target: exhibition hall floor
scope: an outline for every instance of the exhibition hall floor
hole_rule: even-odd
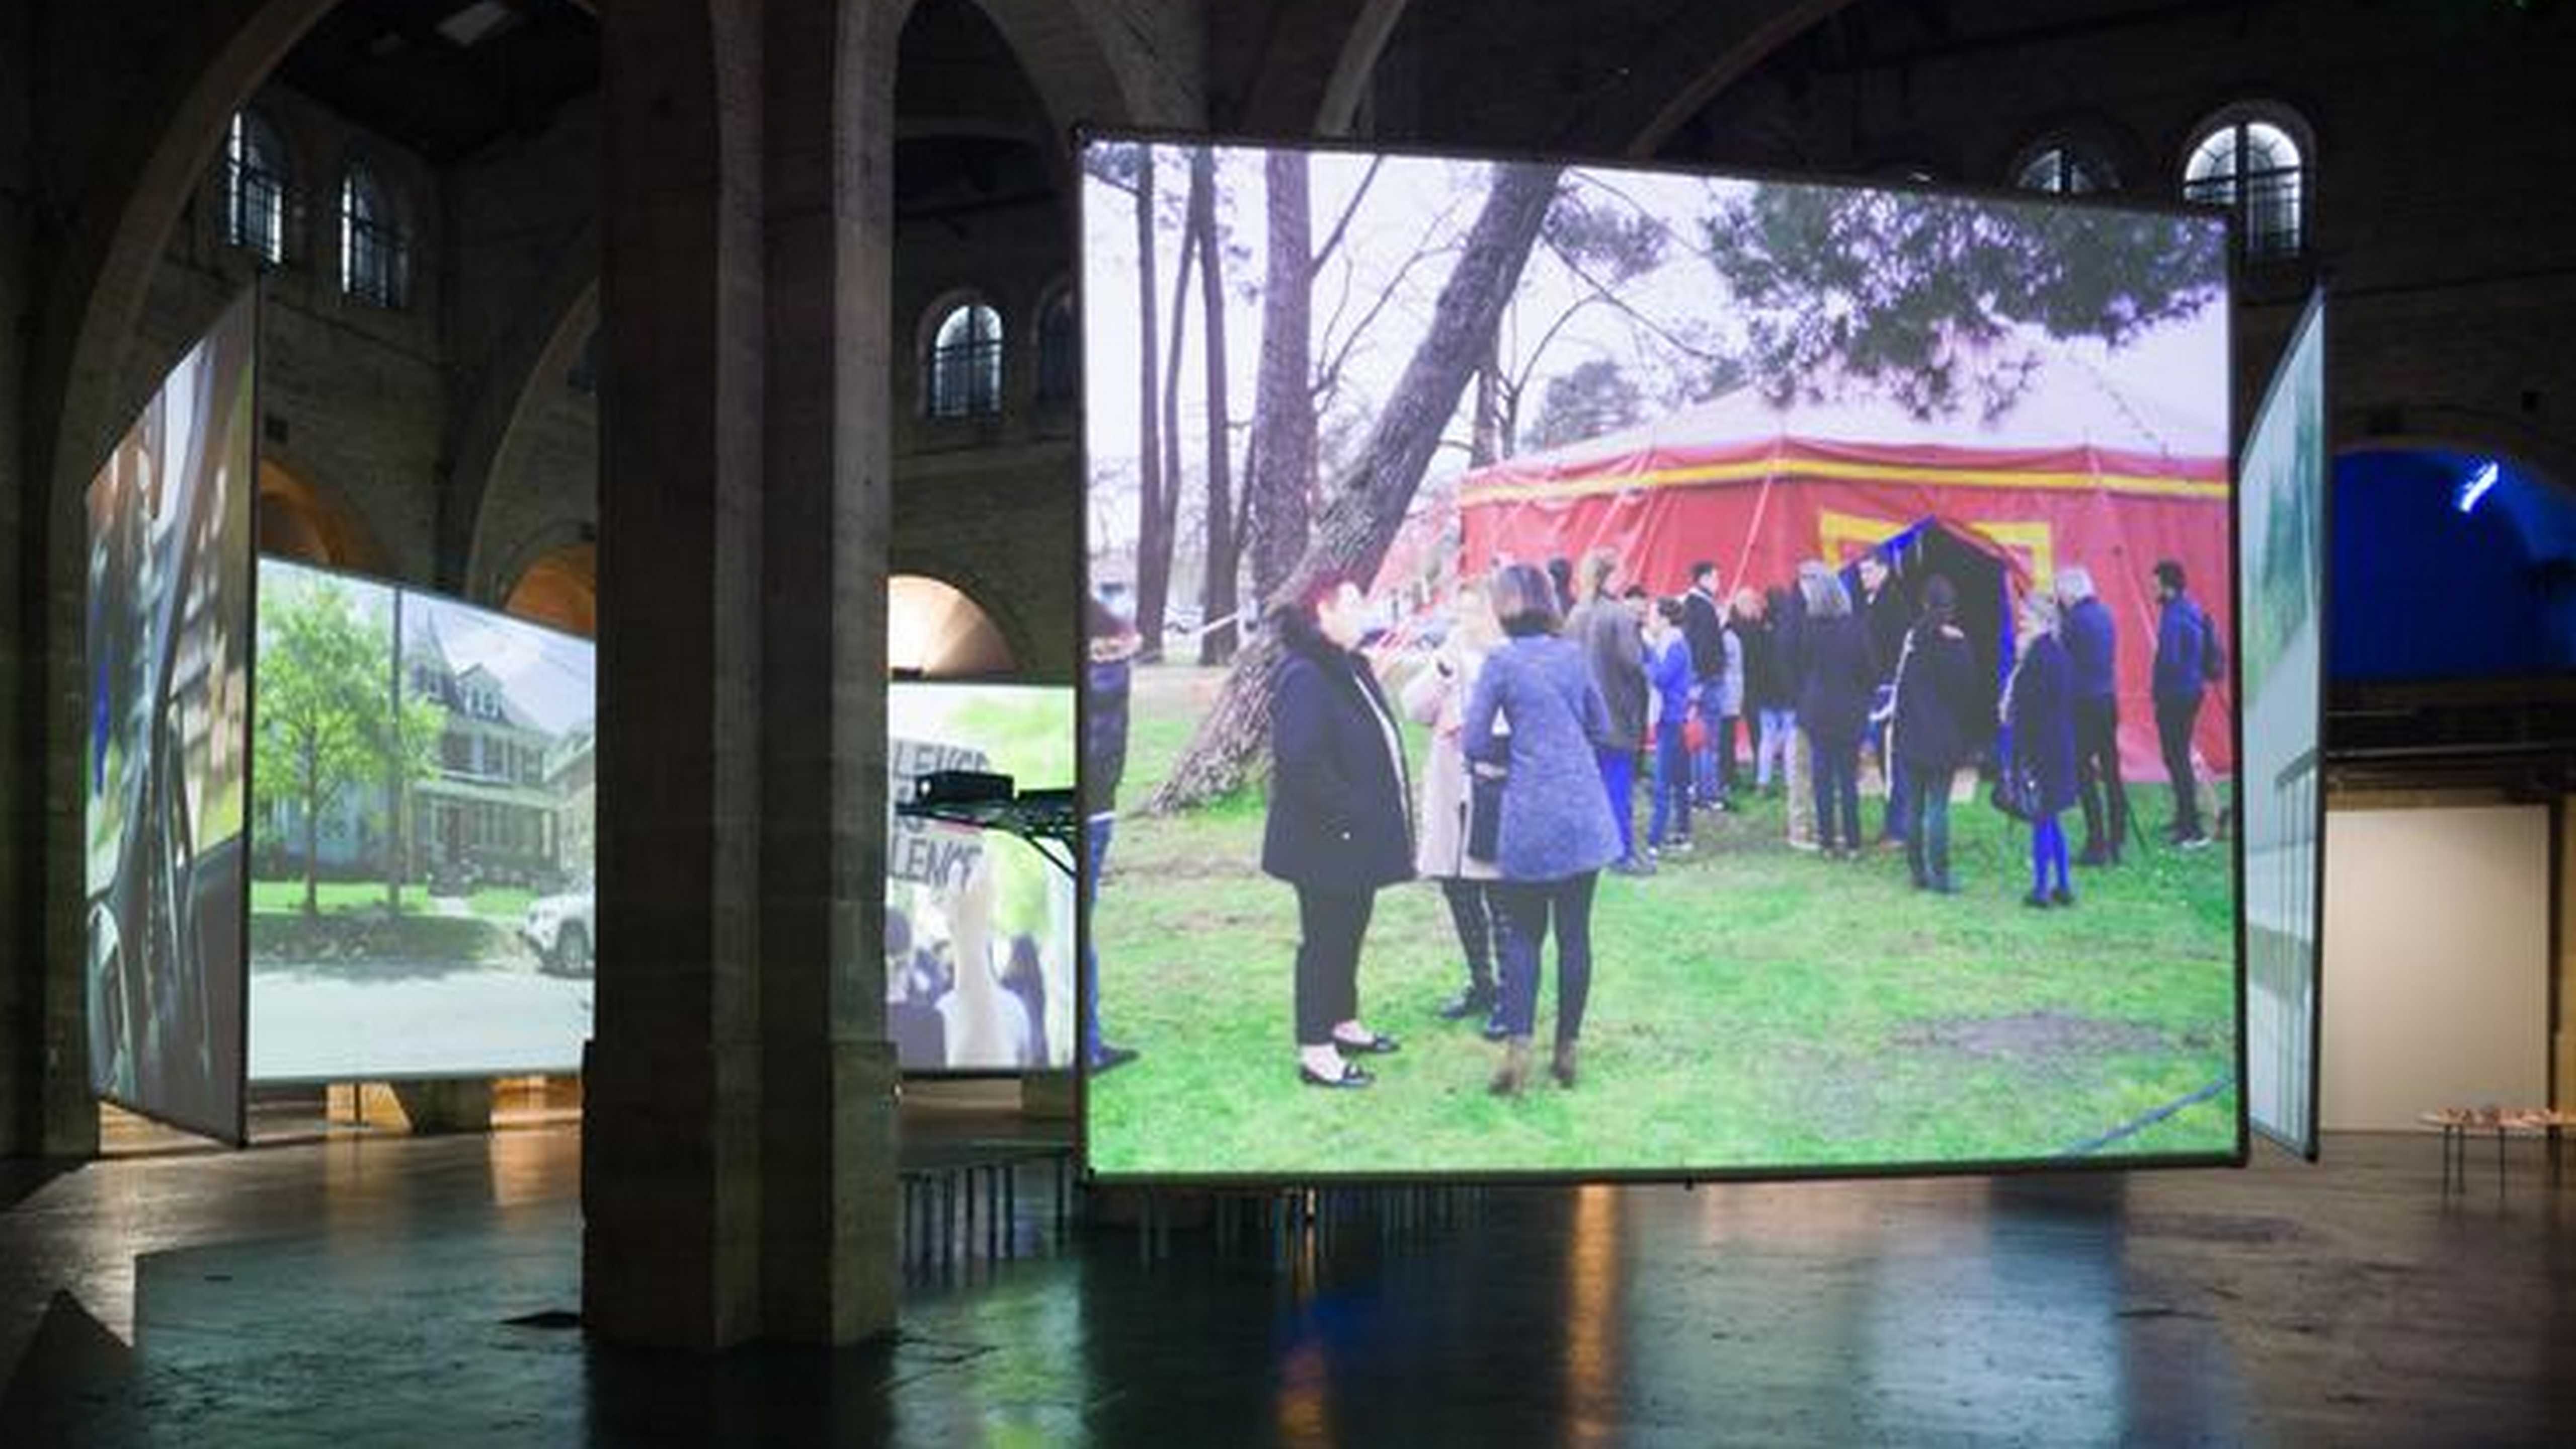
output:
[[[2576,1189],[2551,1186],[2536,1143],[2514,1143],[2500,1188],[2491,1142],[2472,1150],[2466,1192],[2444,1193],[2432,1138],[2336,1137],[2313,1169],[2264,1148],[2247,1172],[1331,1197],[1319,1230],[1289,1234],[1228,1215],[1229,1233],[1057,1224],[1046,1165],[1023,1167],[1007,1254],[909,1252],[902,1331],[892,1343],[837,1353],[756,1351],[706,1358],[594,1346],[568,1320],[579,1304],[578,1129],[558,1126],[447,1138],[347,1137],[250,1151],[111,1159],[64,1171],[0,1163],[0,1443],[247,1443],[1646,1444],[2022,1441],[2571,1442],[2576,1417]]]

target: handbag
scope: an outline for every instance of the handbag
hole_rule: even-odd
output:
[[[1469,859],[1491,865],[1498,859],[1499,837],[1504,790],[1508,780],[1508,769],[1502,765],[1470,761],[1468,769],[1469,796],[1465,853]]]
[[[2007,759],[1998,772],[1989,794],[1990,803],[2000,812],[2015,820],[2029,822],[2037,815],[2040,792],[2035,768]]]

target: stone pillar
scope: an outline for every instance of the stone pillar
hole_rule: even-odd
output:
[[[40,766],[27,750],[23,714],[43,658],[26,644],[28,601],[21,582],[41,559],[22,520],[31,487],[21,408],[27,334],[24,328],[0,329],[0,557],[13,576],[0,590],[0,1159],[35,1150],[32,1104],[40,1097],[39,1050],[30,1003],[41,999],[41,938],[25,888],[31,860],[43,839],[32,818]],[[30,308],[25,267],[30,193],[26,47],[30,26],[24,13],[13,9],[0,23],[0,316],[23,316]]]
[[[585,1315],[595,1332],[624,1341],[716,1348],[755,1338],[845,1344],[892,1327],[895,1283],[894,1060],[882,1028],[881,891],[891,92],[901,0],[641,0],[602,9],[606,142],[602,279],[599,814],[600,964],[584,1113]]]

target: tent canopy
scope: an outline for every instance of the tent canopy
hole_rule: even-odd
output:
[[[1680,592],[1694,562],[1717,563],[1729,588],[1787,583],[1799,561],[1816,557],[1838,567],[1933,520],[1944,543],[2010,558],[2012,587],[2051,588],[2058,568],[2079,564],[2089,569],[2118,629],[2122,753],[2132,779],[2161,776],[2149,686],[2157,613],[2151,570],[2162,559],[2179,561],[2224,634],[2231,623],[2230,476],[2223,432],[2154,399],[2121,395],[2090,368],[2060,362],[2038,373],[2018,404],[1997,420],[1925,421],[1881,397],[1777,408],[1745,389],[1600,438],[1502,461],[1467,474],[1458,491],[1462,567],[1479,572],[1506,561],[1541,561],[1608,545],[1620,553],[1628,579],[1658,592]],[[2232,768],[2231,700],[2225,690],[2202,715],[2195,745],[2214,768]]]

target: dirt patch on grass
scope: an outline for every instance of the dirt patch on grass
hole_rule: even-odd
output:
[[[2038,1011],[2001,1017],[1936,1019],[1911,1025],[1894,1034],[1897,1046],[1947,1049],[1982,1058],[2008,1060],[2047,1060],[2072,1055],[2100,1055],[2158,1050],[2167,1045],[2162,1032],[2133,1024]]]

